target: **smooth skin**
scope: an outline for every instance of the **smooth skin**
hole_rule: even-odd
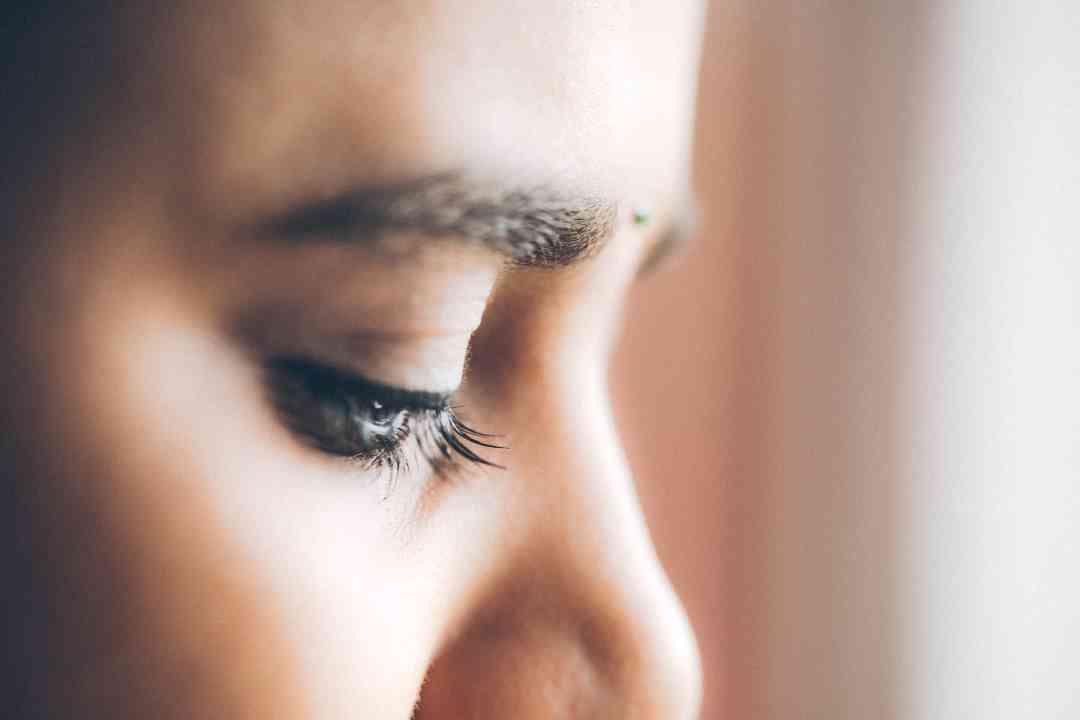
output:
[[[693,1],[480,0],[187,2],[138,4],[71,24],[51,61],[66,84],[36,98],[49,120],[22,132],[6,186],[3,317],[3,463],[15,492],[17,585],[27,591],[15,614],[26,717],[133,718],[693,718],[700,698],[700,672],[692,631],[652,549],[610,415],[605,373],[626,292],[685,204],[690,131],[702,9]],[[567,187],[610,200],[619,211],[600,250],[566,268],[518,268],[486,249],[447,238],[401,237],[397,254],[361,245],[275,243],[253,229],[283,212],[352,187],[392,183],[449,172],[505,187]],[[506,470],[471,466],[445,479],[418,465],[393,478],[323,454],[296,439],[267,401],[265,356],[280,349],[331,356],[362,376],[414,389],[450,390],[474,427],[500,435],[510,449],[489,451]]]

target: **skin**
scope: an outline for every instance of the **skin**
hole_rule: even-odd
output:
[[[695,2],[416,0],[398,2],[169,2],[170,10],[133,7],[87,24],[85,44],[64,43],[56,64],[68,84],[46,103],[50,111],[12,164],[5,217],[3,340],[3,462],[15,491],[17,565],[11,575],[28,590],[16,611],[26,716],[97,718],[691,718],[701,696],[697,652],[686,618],[654,555],[610,415],[605,375],[624,295],[683,205],[701,10]],[[518,268],[478,245],[403,233],[396,253],[362,244],[269,242],[251,229],[284,211],[356,186],[400,182],[451,170],[496,186],[559,186],[609,199],[619,210],[603,248],[567,268]],[[297,439],[267,402],[265,360],[279,351],[318,356],[378,382],[432,391],[453,389],[472,426],[500,435],[511,448],[488,453],[506,470],[472,466],[443,479],[419,464],[386,483],[385,475],[318,452]],[[632,222],[635,207],[649,208],[648,224]]]

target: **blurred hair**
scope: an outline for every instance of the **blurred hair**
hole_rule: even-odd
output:
[[[5,178],[4,182],[18,182],[17,177],[39,164],[40,153],[64,126],[77,123],[88,98],[107,75],[107,54],[102,52],[110,42],[109,22],[120,3],[103,3],[84,0],[19,0],[5,3],[0,11],[0,90],[6,107],[1,124]]]

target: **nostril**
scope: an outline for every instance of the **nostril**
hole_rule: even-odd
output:
[[[597,717],[598,709],[608,704],[603,682],[599,682],[594,668],[582,659],[582,654],[557,634],[538,628],[515,640],[505,639],[495,644],[480,644],[474,639],[467,640],[433,665],[421,693],[414,716],[415,720],[442,720],[448,718],[519,718],[523,719]]]
[[[628,604],[587,603],[563,587],[531,582],[528,590],[496,593],[497,605],[475,614],[467,627],[431,666],[413,717],[417,720],[440,720],[444,718],[584,718],[631,717],[643,720],[693,720],[699,712],[702,690],[702,678],[697,647],[684,613],[669,590],[635,608]]]

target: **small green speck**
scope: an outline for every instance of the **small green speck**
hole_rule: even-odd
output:
[[[650,217],[648,213],[640,210],[634,210],[632,216],[632,221],[635,226],[643,226],[649,223]]]

